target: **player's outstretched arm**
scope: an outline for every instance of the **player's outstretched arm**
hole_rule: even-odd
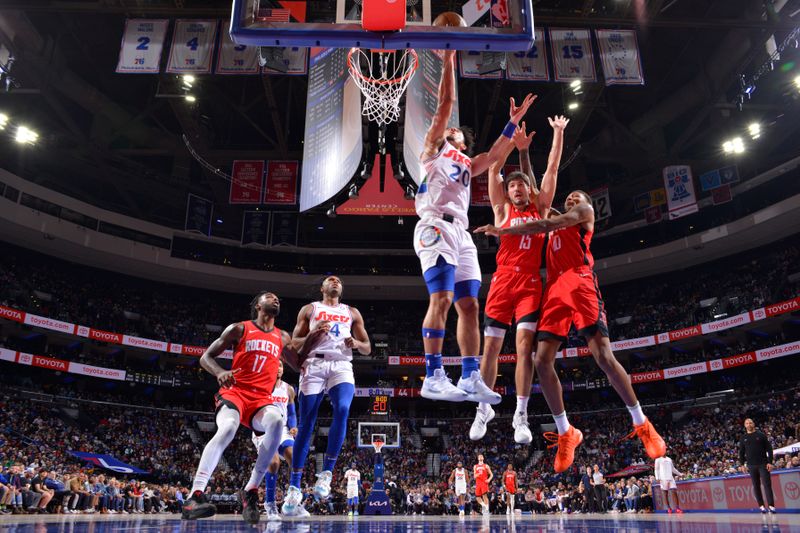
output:
[[[537,97],[529,93],[525,98],[521,105],[517,106],[513,97],[510,98],[510,119],[502,133],[494,143],[488,152],[482,153],[472,158],[471,173],[473,176],[477,176],[488,170],[488,167],[499,159],[510,142],[517,127],[517,126]]]
[[[217,363],[215,358],[219,356],[228,348],[236,345],[242,337],[244,330],[244,325],[240,323],[236,323],[228,326],[215,341],[212,342],[202,355],[199,362],[202,368],[214,376],[221,387],[230,387],[236,383],[235,376],[241,369],[226,370]]]
[[[507,158],[513,150],[513,144],[509,144],[499,160],[489,166],[488,173],[488,192],[494,215],[496,225],[502,225],[507,217],[508,209],[508,203],[505,192],[505,189],[501,172],[506,162]]]
[[[345,345],[352,349],[355,349],[363,355],[369,355],[371,352],[371,344],[365,327],[363,318],[360,312],[356,308],[352,307],[350,309],[352,315],[353,321],[351,332],[353,336],[349,338],[345,339]]]
[[[569,122],[566,117],[558,115],[552,118],[547,117],[550,125],[553,129],[553,141],[549,155],[547,168],[543,176],[540,193],[537,198],[537,207],[540,213],[545,213],[550,209],[555,194],[557,182],[558,173],[563,150],[563,145],[564,131]]]
[[[491,225],[486,225],[475,229],[473,233],[485,233],[489,235],[496,236],[511,234],[530,234],[545,233],[563,228],[577,225],[583,223],[590,223],[594,221],[594,213],[592,207],[586,204],[579,204],[572,208],[564,214],[546,219],[538,220],[512,227],[505,228],[501,228]]]
[[[529,134],[526,133],[526,124],[524,120],[514,134],[512,140],[519,153],[520,170],[530,178],[532,191],[535,195],[539,195],[539,189],[537,185],[530,158],[529,150],[532,140],[536,133],[534,130]]]
[[[425,142],[423,152],[423,158],[427,159],[437,154],[441,147],[445,139],[445,132],[456,101],[455,90],[455,71],[454,66],[455,50],[446,50],[444,55],[442,75],[438,91],[438,103],[437,108],[425,138]]]

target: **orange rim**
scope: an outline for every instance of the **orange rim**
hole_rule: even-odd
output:
[[[407,52],[410,53],[413,59],[413,64],[411,68],[407,70],[403,76],[387,80],[380,80],[365,76],[358,70],[353,67],[352,58],[353,55],[356,50],[361,50],[355,47],[348,52],[347,61],[349,71],[355,76],[368,83],[382,85],[387,85],[399,83],[409,78],[414,73],[418,66],[418,57],[416,52],[412,49],[408,49]],[[396,50],[383,50],[378,49],[370,51],[372,52],[389,52],[396,53]]]

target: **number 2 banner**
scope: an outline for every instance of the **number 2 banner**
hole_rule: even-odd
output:
[[[596,81],[596,77],[590,31],[586,29],[573,29],[553,28],[549,31],[553,57],[555,80],[560,82],[583,81]]]
[[[531,49],[526,52],[508,52],[506,73],[509,80],[548,81],[550,80],[544,35],[543,29],[534,29],[535,42]]]
[[[175,26],[169,58],[166,71],[170,73],[210,73],[218,23],[216,20],[196,20],[177,20]]]
[[[160,69],[161,56],[169,20],[133,19],[127,19],[125,25],[116,73],[158,73]]]

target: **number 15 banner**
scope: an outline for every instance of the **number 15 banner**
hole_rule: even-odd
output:
[[[126,20],[116,73],[158,73],[160,69],[161,55],[169,20],[133,19]]]
[[[549,30],[553,59],[555,80],[560,82],[583,81],[596,81],[596,77],[590,31],[585,29],[571,29],[553,28]]]
[[[218,24],[216,20],[177,20],[175,26],[167,68],[168,73],[211,73],[212,58],[216,37],[216,33]]]

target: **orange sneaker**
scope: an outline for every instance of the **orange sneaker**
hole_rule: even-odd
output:
[[[553,444],[548,445],[548,448],[558,447],[554,463],[554,469],[556,473],[561,473],[568,469],[572,464],[574,460],[575,449],[583,442],[583,433],[570,424],[568,431],[563,435],[553,432],[548,432],[544,433],[544,438]]]
[[[627,435],[626,439],[638,436],[642,442],[648,456],[652,459],[656,459],[666,454],[666,445],[663,439],[658,433],[650,421],[647,418],[644,423],[639,425],[634,425],[634,431]]]

